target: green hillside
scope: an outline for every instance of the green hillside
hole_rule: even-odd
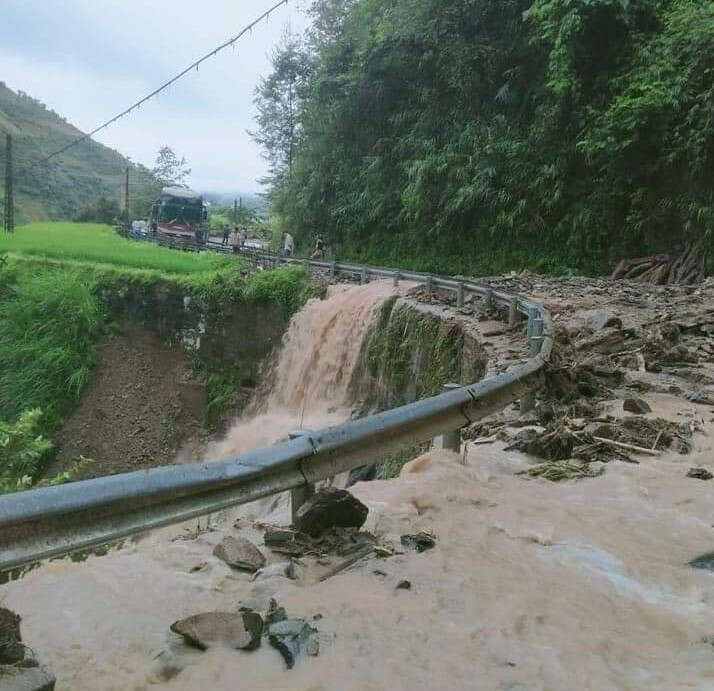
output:
[[[149,182],[148,171],[142,167],[136,167],[119,153],[92,140],[81,143],[48,163],[40,164],[40,160],[82,134],[79,130],[37,100],[22,92],[14,92],[0,81],[0,170],[4,171],[5,159],[4,135],[9,132],[13,137],[15,172],[16,215],[18,223],[52,219],[73,219],[85,208],[103,195],[117,200],[123,207],[123,189],[125,170],[128,164],[134,169],[134,177]]]

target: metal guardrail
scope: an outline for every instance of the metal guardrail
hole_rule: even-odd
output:
[[[373,462],[394,450],[424,442],[444,432],[460,429],[519,399],[526,408],[533,403],[528,399],[543,382],[543,370],[553,346],[551,318],[541,304],[518,296],[496,291],[475,282],[342,262],[308,261],[245,248],[241,253],[254,260],[272,264],[300,264],[336,275],[350,275],[366,282],[372,277],[421,282],[429,289],[440,288],[456,292],[457,304],[463,304],[466,292],[478,295],[490,304],[508,311],[509,324],[515,324],[520,315],[527,317],[531,360],[500,375],[424,400],[330,428],[304,434],[271,447],[245,453],[230,461],[162,467],[0,496],[0,571],[22,566],[42,559],[119,540],[134,534],[205,515],[283,491],[299,489],[353,468]]]

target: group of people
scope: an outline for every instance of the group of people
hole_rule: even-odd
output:
[[[287,232],[283,234],[282,251],[283,256],[289,257],[294,254],[294,237],[289,233]],[[321,237],[318,236],[313,252],[310,257],[311,260],[325,260],[325,244]]]
[[[241,248],[245,245],[247,238],[247,231],[244,229],[240,230],[238,226],[234,226],[233,231],[233,241],[232,245],[233,249],[233,253],[239,253]],[[228,245],[230,240],[231,231],[229,227],[225,227],[223,230],[222,241],[222,245]]]

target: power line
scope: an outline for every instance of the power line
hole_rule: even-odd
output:
[[[153,97],[157,95],[195,68],[197,70],[200,65],[207,60],[233,44],[263,20],[268,18],[270,14],[281,6],[287,4],[289,0],[281,0],[244,28],[236,35],[197,60],[185,69],[153,91],[114,117],[97,127],[92,131],[77,138],[65,146],[42,159],[38,163],[44,163],[57,156],[76,145],[86,140],[128,114]]]

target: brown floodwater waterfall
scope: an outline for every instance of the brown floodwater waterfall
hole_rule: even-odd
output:
[[[360,349],[376,311],[382,302],[395,292],[391,282],[377,281],[361,286],[334,285],[330,287],[327,299],[312,301],[293,317],[275,362],[267,367],[266,378],[247,414],[235,422],[222,441],[210,445],[205,454],[205,460],[221,460],[274,442],[298,427],[319,428],[339,423],[349,418],[351,413],[350,382],[359,357]]]

